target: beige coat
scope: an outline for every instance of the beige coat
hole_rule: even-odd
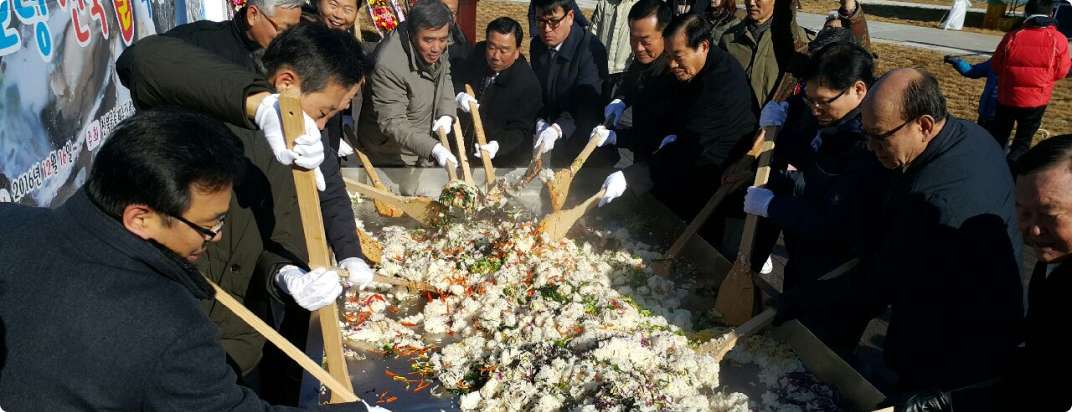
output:
[[[632,50],[630,44],[630,31],[628,23],[628,16],[630,9],[640,0],[599,0],[596,5],[592,15],[589,31],[607,48],[609,74],[624,73],[633,59]]]
[[[360,144],[374,165],[381,166],[411,165],[430,158],[432,150],[439,139],[431,131],[433,123],[442,116],[456,116],[456,107],[448,56],[444,52],[434,70],[420,63],[409,39],[405,22],[381,41],[375,52],[376,63],[366,91],[366,102],[362,107],[357,133]]]

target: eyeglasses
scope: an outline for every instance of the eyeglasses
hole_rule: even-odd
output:
[[[259,14],[266,19],[277,33],[281,33],[287,28],[280,28],[280,26],[266,14],[262,11],[258,9]]]
[[[171,215],[171,216],[184,223],[202,235],[208,237],[208,240],[214,239],[219,234],[223,227],[226,216],[221,216],[218,223],[211,228],[205,228],[177,215]]]
[[[545,19],[538,17],[535,19],[538,26],[545,27],[549,27],[553,30],[557,29],[565,18],[568,17],[568,13],[557,19],[552,20],[548,19]]]
[[[915,118],[908,120],[904,123],[889,131],[885,133],[879,134],[873,134],[866,131],[862,133],[869,139],[874,139],[882,142],[915,120]]]
[[[802,97],[804,101],[809,107],[817,109],[824,109],[829,108],[830,105],[848,92],[851,88],[842,91],[834,97],[828,100],[824,101],[814,101],[807,97],[806,94],[802,93]]]

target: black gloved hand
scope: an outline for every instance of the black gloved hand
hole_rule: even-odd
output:
[[[923,390],[898,394],[891,396],[878,405],[879,409],[893,406],[895,412],[952,412],[952,407],[948,394],[937,388],[931,388]]]
[[[774,305],[777,311],[771,323],[774,326],[780,326],[786,322],[793,320],[799,317],[799,306],[797,302],[796,294],[790,291],[772,299]]]

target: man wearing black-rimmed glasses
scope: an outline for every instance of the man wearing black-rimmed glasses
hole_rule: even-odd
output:
[[[1018,230],[1013,185],[1002,152],[981,126],[949,116],[936,78],[914,69],[897,69],[878,81],[861,103],[862,127],[869,148],[892,175],[873,238],[863,244],[861,270],[832,280],[819,281],[788,291],[777,299],[776,323],[845,304],[890,305],[892,312],[883,352],[887,364],[899,377],[893,392],[929,390],[949,391],[1000,376],[1009,365],[1020,338],[1023,309],[1020,264],[1021,235]]]
[[[768,218],[783,234],[789,258],[784,271],[784,290],[794,289],[810,283],[854,257],[856,248],[876,227],[882,198],[890,174],[866,148],[867,140],[861,128],[860,105],[874,81],[874,63],[870,54],[860,46],[845,42],[830,45],[815,52],[800,74],[805,90],[781,105],[772,103],[765,107],[760,120],[761,126],[779,125],[774,161],[780,173],[773,174],[767,188],[749,187],[744,200],[744,211]],[[860,338],[871,317],[865,312],[837,308],[805,317],[802,321],[833,350],[847,360],[851,360]],[[753,181],[755,175],[750,171],[724,179],[731,183],[741,180]],[[843,316],[857,312],[858,316]]]
[[[533,69],[541,85],[543,106],[537,116],[535,147],[543,146],[543,152],[552,151],[551,163],[555,167],[564,167],[573,161],[588,141],[592,129],[603,122],[603,86],[608,76],[608,57],[605,47],[598,39],[575,23],[574,0],[534,0],[532,4],[535,12],[535,24],[538,34],[531,40],[530,49]],[[602,148],[596,150],[587,161],[586,165],[610,167],[618,161],[618,151],[613,148]]]

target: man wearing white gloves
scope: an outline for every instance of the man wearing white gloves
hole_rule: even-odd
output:
[[[278,324],[288,293],[305,309],[314,310],[336,298],[339,290],[328,285],[341,283],[337,273],[329,271],[305,277],[303,268],[308,260],[291,169],[280,162],[296,163],[302,167],[316,167],[325,158],[317,124],[330,117],[354,95],[362,78],[360,47],[351,36],[316,25],[301,24],[279,35],[266,50],[262,59],[269,74],[268,79],[220,59],[206,51],[173,38],[152,35],[127,48],[115,64],[122,83],[130,88],[132,100],[139,109],[176,104],[224,120],[241,140],[247,163],[246,175],[234,188],[228,218],[219,242],[209,245],[197,265],[205,274],[267,321]],[[248,377],[261,360],[265,339],[215,301],[207,301],[204,306],[211,320],[220,327],[220,341],[240,377]],[[299,143],[293,150],[279,144],[283,139],[276,91],[283,92],[298,89],[305,118],[306,133],[297,139]],[[355,283],[367,282],[371,272],[351,263],[347,268]],[[347,257],[336,250],[336,257],[346,263]],[[262,379],[271,374],[261,365]],[[305,316],[286,316],[296,322]]]
[[[449,8],[440,1],[422,1],[412,6],[406,20],[380,42],[374,53],[376,59],[358,121],[358,140],[372,163],[377,166],[431,166],[433,161],[441,167],[449,162],[457,164],[457,160],[450,150],[439,143],[438,131],[451,132],[457,105],[450,74],[451,70],[447,50],[453,16]]]
[[[762,111],[760,125],[779,127],[774,155],[775,165],[794,165],[794,170],[772,173],[767,188],[748,187],[744,203],[744,212],[765,217],[783,233],[789,258],[784,273],[784,290],[791,290],[815,283],[819,277],[851,259],[860,245],[876,230],[884,194],[888,185],[889,173],[866,147],[868,138],[861,129],[860,106],[874,81],[874,64],[870,55],[861,47],[848,43],[834,43],[816,51],[800,73],[806,90],[782,104],[769,102]],[[870,318],[866,310],[838,307],[808,316],[801,320],[834,351],[851,360],[852,354]],[[726,181],[754,181],[753,173],[747,172]]]
[[[608,76],[608,58],[606,48],[598,39],[575,22],[574,0],[533,0],[532,5],[535,15],[535,24],[538,34],[530,43],[530,55],[532,59],[532,67],[541,86],[542,106],[537,115],[534,146],[552,154],[550,161],[552,167],[564,167],[570,164],[587,144],[592,128],[605,122],[602,109],[604,84]],[[597,167],[611,167],[617,163],[619,156],[616,149],[608,148],[595,151],[588,159],[586,165]]]
[[[480,101],[478,108],[486,135],[489,140],[483,148],[478,148],[470,115],[461,116],[466,145],[478,157],[482,157],[481,149],[488,152],[497,167],[524,167],[532,160],[534,126],[541,101],[538,97],[541,92],[540,82],[520,51],[524,33],[519,22],[507,17],[501,17],[489,23],[486,29],[486,41],[477,43],[469,60],[469,66],[461,72],[461,82],[473,86],[475,97],[464,92],[457,94],[457,101],[460,111],[470,113],[470,102]]]

